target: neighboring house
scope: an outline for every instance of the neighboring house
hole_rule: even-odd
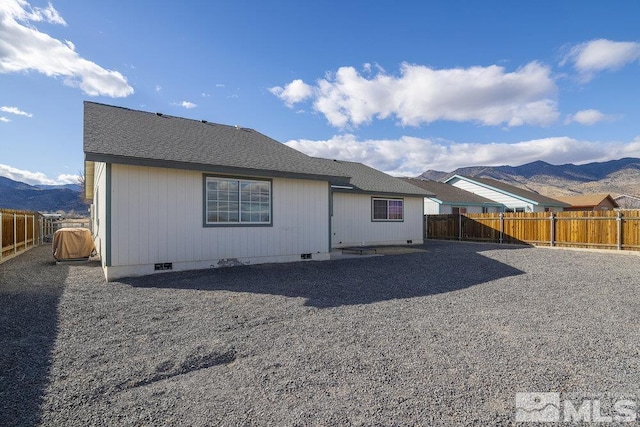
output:
[[[342,202],[332,200],[333,191],[354,187],[357,178],[331,162],[312,158],[254,130],[128,109],[85,101],[84,113],[85,193],[92,202],[91,210],[93,234],[107,280],[168,270],[185,270],[254,263],[298,261],[302,259],[329,260],[332,231],[330,211]],[[404,242],[417,235],[398,226],[392,231],[376,232],[388,226],[383,217],[397,225],[402,222],[414,226],[414,217],[422,216],[422,205],[415,206],[408,194],[396,194],[403,202],[400,209],[390,193],[373,191],[368,197],[370,209],[365,213],[354,209],[350,218],[333,218],[335,224],[373,222],[381,227],[368,227],[351,243]],[[365,197],[365,193],[357,192],[352,197]],[[385,199],[387,212],[381,213]],[[360,168],[354,165],[351,170],[356,173]]]
[[[535,192],[516,187],[490,178],[468,177],[460,175],[455,175],[445,180],[446,183],[499,203],[505,206],[505,211],[526,212],[562,211],[568,204],[539,194]]]
[[[360,245],[400,244],[423,243],[423,199],[431,193],[360,163],[323,159],[316,159],[321,163],[333,167],[341,174],[351,176],[348,184],[332,185],[332,207],[331,246],[337,248]]]
[[[604,194],[586,194],[570,196],[558,196],[557,199],[570,205],[569,207],[565,207],[564,211],[588,211],[611,210],[619,207],[618,203],[613,199],[611,195],[602,193]]]
[[[403,181],[419,187],[435,195],[424,198],[424,210],[425,214],[453,214],[476,213],[495,213],[503,211],[503,205],[449,184],[435,181],[416,178],[401,178]]]

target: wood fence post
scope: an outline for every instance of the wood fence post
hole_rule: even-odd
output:
[[[500,231],[499,234],[499,243],[501,244],[503,243],[504,225],[504,213],[500,211],[499,216]]]
[[[458,240],[461,241],[462,239],[462,214],[459,213],[459,217],[458,226],[459,224]]]
[[[621,250],[622,248],[622,214],[618,209],[616,217],[617,225],[617,250]]]
[[[425,214],[424,217],[424,239],[427,240],[428,238],[428,214]]]
[[[0,262],[2,261],[3,249],[4,249],[3,242],[3,238],[2,234],[3,230],[3,225],[2,212],[0,212]]]
[[[550,246],[553,247],[555,243],[555,223],[554,212],[550,212]]]
[[[14,254],[18,253],[17,252],[17,214],[15,213],[13,213],[13,235],[14,239],[13,246],[14,244],[13,250],[14,248]]]
[[[27,247],[28,241],[28,237],[27,218],[27,214],[24,214],[24,229],[25,227],[24,236],[24,247],[26,251],[28,247],[28,245]]]

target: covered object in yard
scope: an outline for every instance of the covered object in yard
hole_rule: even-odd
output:
[[[60,261],[64,260],[87,259],[95,252],[95,245],[90,230],[85,228],[61,228],[55,232],[53,239],[53,255],[56,260]]]

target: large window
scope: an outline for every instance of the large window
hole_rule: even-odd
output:
[[[372,221],[403,221],[403,199],[392,199],[372,198]]]
[[[205,225],[271,225],[271,181],[213,177],[207,176],[205,180]]]

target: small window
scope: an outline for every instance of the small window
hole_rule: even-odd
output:
[[[271,181],[228,178],[221,178],[206,176],[205,181],[205,225],[271,225]]]
[[[392,199],[372,198],[372,221],[403,221],[404,217],[403,212],[403,199]]]

